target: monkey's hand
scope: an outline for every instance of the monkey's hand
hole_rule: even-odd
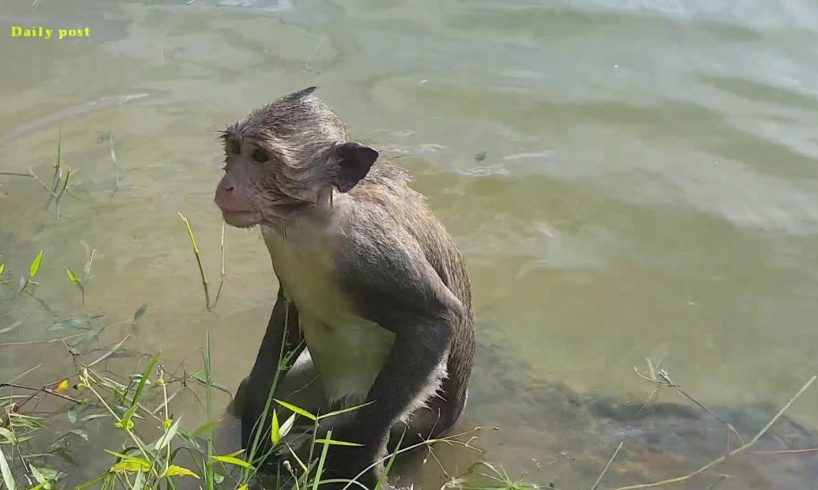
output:
[[[267,399],[267,394],[253,387],[249,378],[245,378],[240,385],[233,400],[228,408],[229,412],[241,420],[242,442],[242,448],[248,448],[252,445],[254,437],[254,426],[266,427],[265,422],[259,420],[263,414]],[[268,420],[271,416],[272,408],[267,415]],[[260,438],[264,442],[265,438]]]
[[[337,488],[360,489],[362,485],[370,489],[374,489],[380,478],[382,464],[378,463],[373,466],[373,462],[377,457],[370,447],[362,446],[343,446],[332,444],[327,451],[327,459],[325,465],[325,474],[321,480],[332,479],[344,480],[344,482],[331,484],[328,488]],[[341,434],[337,437],[333,433],[332,439],[339,441],[345,441],[349,439],[341,439]],[[348,480],[355,480],[356,483],[349,483]]]

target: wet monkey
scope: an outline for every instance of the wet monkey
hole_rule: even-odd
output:
[[[351,479],[363,471],[357,481],[373,489],[382,470],[375,462],[385,455],[391,432],[405,434],[404,441],[441,435],[453,426],[465,405],[475,346],[470,284],[459,250],[441,223],[429,211],[422,196],[409,187],[409,175],[398,167],[377,161],[378,151],[347,139],[346,128],[336,115],[313,95],[313,87],[274,100],[224,131],[225,171],[214,198],[227,224],[238,227],[260,226],[279,284],[278,296],[252,371],[240,385],[234,404],[241,418],[243,447],[247,447],[265,404],[282,352],[296,352],[298,365],[310,364],[317,376],[324,406],[331,410],[370,402],[365,406],[327,422],[333,439],[357,443],[362,447],[330,446],[327,464],[328,478]]]

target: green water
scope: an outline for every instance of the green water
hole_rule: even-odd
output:
[[[647,357],[660,362],[687,391],[706,404],[782,403],[818,370],[818,135],[818,8],[810,0],[553,0],[333,0],[181,1],[5,0],[0,7],[0,171],[50,175],[59,133],[76,196],[62,199],[58,221],[43,189],[34,179],[0,175],[0,252],[15,276],[23,273],[38,250],[46,250],[37,294],[58,317],[103,311],[112,323],[127,319],[144,302],[150,306],[139,333],[127,346],[142,353],[161,349],[166,364],[197,363],[206,324],[214,327],[214,367],[218,381],[232,391],[250,368],[272,303],[275,284],[259,233],[228,229],[225,236],[227,277],[215,317],[204,310],[198,275],[177,210],[192,220],[212,283],[218,279],[220,216],[211,199],[221,173],[217,131],[258,105],[310,84],[341,115],[354,135],[415,172],[415,184],[462,247],[472,279],[481,345],[500,351],[534,379],[565,383],[574,390],[640,400],[652,389],[632,372]],[[531,420],[508,420],[503,404],[484,395],[471,399],[467,414],[474,425],[507,427],[508,438],[492,436],[484,445],[485,457],[548,482],[548,471],[576,481],[592,481],[599,469],[574,467],[552,449],[565,434],[543,434],[535,429],[550,413],[530,406]],[[0,375],[9,376],[41,362],[30,382],[46,382],[72,365],[59,344],[0,349]],[[35,301],[0,302],[0,329],[16,317],[29,322],[0,341],[46,339],[53,316]],[[11,25],[90,28],[90,39],[60,40],[10,38]],[[79,270],[84,262],[83,240],[98,250],[84,308],[66,280],[63,264]],[[790,411],[802,422],[817,425],[818,391],[810,391]],[[100,131],[114,135],[119,186],[107,143],[98,141]],[[105,330],[109,343],[124,337],[127,327]],[[566,441],[562,450],[570,454],[585,450]],[[498,382],[474,377],[473,384]]]

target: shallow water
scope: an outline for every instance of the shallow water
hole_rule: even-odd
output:
[[[0,302],[0,329],[19,318],[27,322],[0,342],[48,338],[51,321],[85,312],[104,312],[112,324],[129,318],[142,303],[150,306],[129,348],[142,353],[160,350],[168,366],[197,361],[206,326],[212,326],[216,379],[232,391],[250,368],[276,289],[258,232],[226,231],[226,282],[215,316],[205,311],[197,271],[177,210],[192,220],[212,283],[218,279],[220,218],[211,197],[221,172],[217,131],[255,107],[285,93],[314,84],[358,137],[415,172],[416,185],[462,247],[472,279],[481,346],[514,360],[514,377],[564,384],[574,391],[642,401],[652,388],[632,372],[647,357],[660,362],[683,388],[705,404],[741,406],[767,402],[780,405],[818,370],[818,179],[818,10],[810,1],[720,0],[481,0],[444,2],[424,0],[209,0],[187,1],[6,0],[0,8],[0,113],[0,171],[50,174],[59,134],[75,195],[61,200],[59,221],[42,188],[34,179],[0,175],[0,251],[12,274],[21,275],[39,249],[46,250],[37,293],[53,313],[29,299]],[[589,439],[570,435],[582,427],[555,427],[539,397],[495,398],[485,389],[468,406],[470,424],[503,427],[515,436],[484,438],[485,458],[544,483],[556,472],[564,483],[593,481],[601,466],[567,463],[563,454],[583,454]],[[30,382],[45,382],[72,365],[58,345],[0,348],[0,380],[40,363]],[[10,25],[92,28],[89,40],[10,39]],[[84,308],[66,280],[63,265],[79,270],[85,261],[82,240],[98,250]],[[789,412],[806,425],[818,426],[818,391],[812,389]],[[502,379],[482,356],[473,383],[491,387]],[[105,330],[111,344],[128,333],[125,325]],[[118,180],[107,141],[99,133],[114,135]],[[508,417],[523,404],[530,418]]]

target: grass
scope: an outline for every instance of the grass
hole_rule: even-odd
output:
[[[143,371],[125,376],[112,375],[106,365],[132,337],[137,326],[148,310],[143,304],[131,317],[109,326],[99,324],[102,314],[82,315],[56,322],[51,329],[58,338],[41,341],[0,344],[0,347],[32,345],[45,342],[61,342],[77,368],[75,374],[42,386],[29,386],[18,381],[38,367],[31,368],[0,387],[10,393],[0,396],[0,480],[7,489],[27,488],[44,489],[57,488],[67,475],[54,462],[61,457],[69,460],[67,449],[73,439],[91,441],[96,434],[89,429],[89,422],[101,419],[107,420],[121,441],[116,447],[96,447],[98,455],[85,457],[108,459],[107,469],[73,488],[176,489],[181,479],[196,480],[197,485],[208,490],[219,488],[249,489],[257,476],[260,462],[273,451],[282,450],[291,457],[276,477],[276,488],[284,488],[284,478],[288,479],[287,488],[316,490],[323,484],[339,481],[324,479],[323,474],[328,446],[351,444],[333,439],[331,431],[321,438],[318,428],[321,420],[360,408],[356,407],[324,414],[316,414],[274,398],[273,393],[283,368],[292,361],[292,353],[283,352],[264,413],[272,413],[271,424],[258,432],[249,450],[217,455],[213,446],[213,432],[220,422],[214,415],[213,395],[216,390],[225,391],[214,380],[209,332],[205,332],[201,370],[180,378],[166,371],[158,354],[139,357],[148,359]],[[688,474],[656,482],[619,487],[615,490],[634,490],[669,486],[685,482],[748,450],[757,443],[817,378],[812,377],[755,436],[746,443],[728,422],[722,420],[671,380],[668,373],[649,361],[647,370],[636,373],[655,386],[646,403],[650,402],[660,390],[673,389],[734,431],[742,446],[727,449],[722,456]],[[446,487],[493,490],[498,489],[520,490],[538,488],[532,484],[511,478],[502,467],[481,463],[489,471],[478,472],[479,482],[453,479]],[[182,416],[174,416],[172,401],[183,390],[188,390],[197,385],[204,393],[207,422],[196,428],[185,428]],[[285,441],[298,422],[312,425],[311,444],[308,458],[301,459]],[[42,251],[35,255],[21,281],[24,286],[6,301],[14,301],[22,292],[34,296],[35,278],[46,262]],[[459,434],[448,438],[436,439],[396,450],[382,459],[387,475],[398,454],[435,444],[459,444],[470,448],[471,441],[459,442]],[[120,341],[105,349],[93,348],[103,330],[113,325],[131,329]],[[620,443],[592,487],[598,488],[625,443]],[[47,398],[61,406],[47,416],[35,408]],[[71,427],[61,433],[50,428],[63,413]],[[82,284],[89,279],[94,252],[87,246],[88,253]],[[21,326],[19,321],[0,330],[0,334],[10,332]],[[184,221],[193,248],[196,242],[189,222]],[[284,420],[279,418],[282,409],[293,413]],[[259,450],[267,440],[271,445],[263,455]],[[343,481],[351,488],[362,488],[354,481]],[[4,266],[0,266],[0,278],[9,273]],[[51,437],[51,441],[43,448],[42,439]],[[196,253],[198,267],[203,268],[200,256]],[[68,274],[70,284],[78,283]],[[179,388],[169,394],[170,386]]]
[[[31,386],[17,382],[38,368],[28,369],[8,382],[0,384],[0,488],[59,488],[68,475],[63,471],[73,466],[60,463],[60,459],[73,460],[68,447],[77,439],[92,443],[98,438],[107,441],[106,430],[92,429],[92,422],[107,421],[105,427],[121,441],[117,445],[91,444],[97,454],[81,456],[90,461],[108,460],[103,471],[73,488],[174,489],[181,479],[196,480],[197,485],[207,489],[224,488],[247,489],[256,479],[260,462],[272,452],[282,450],[291,456],[283,468],[287,475],[278,475],[278,488],[286,476],[295,488],[316,489],[325,483],[324,471],[328,446],[352,444],[332,439],[332,432],[321,435],[318,424],[324,419],[360,408],[354,407],[324,414],[315,414],[272,397],[283,368],[292,362],[292,354],[283,351],[264,412],[272,414],[272,424],[254,432],[257,436],[248,450],[218,455],[213,448],[213,433],[221,421],[215,418],[214,391],[227,391],[217,385],[212,371],[210,335],[206,330],[202,355],[202,369],[182,379],[167,372],[160,362],[160,354],[135,356],[149,360],[141,372],[124,375],[112,372],[107,362],[121,355],[147,310],[147,305],[142,305],[127,319],[108,325],[102,323],[103,314],[83,314],[55,322],[50,331],[56,337],[40,341],[0,343],[0,348],[20,348],[48,343],[61,343],[76,369],[73,374],[43,386]],[[194,386],[203,394],[207,423],[195,428],[186,428],[182,416],[173,416],[173,400],[181,390],[192,390]],[[41,250],[33,258],[26,274],[21,275],[16,294],[2,301],[14,301],[21,293],[35,297],[38,273],[49,263]],[[309,457],[301,459],[287,443],[287,436],[302,421],[312,429]],[[84,299],[96,250],[86,246],[86,263],[81,277],[68,266],[63,266],[70,285],[78,289]],[[212,311],[206,276],[190,222],[180,214],[191,243],[205,294],[205,306]],[[112,328],[128,330],[120,340],[105,348],[98,347],[102,332]],[[384,458],[387,474],[398,453],[439,442],[458,443],[449,437],[402,449]],[[0,334],[12,332],[22,325],[22,321],[0,329]],[[11,274],[0,261],[0,281]],[[293,413],[284,420],[278,419],[282,409]],[[224,242],[222,229],[222,280],[224,276]],[[41,410],[42,405],[57,406],[51,411]],[[261,454],[262,442],[269,442],[269,448]],[[63,415],[70,427],[62,431]],[[361,485],[351,481],[349,489]]]

